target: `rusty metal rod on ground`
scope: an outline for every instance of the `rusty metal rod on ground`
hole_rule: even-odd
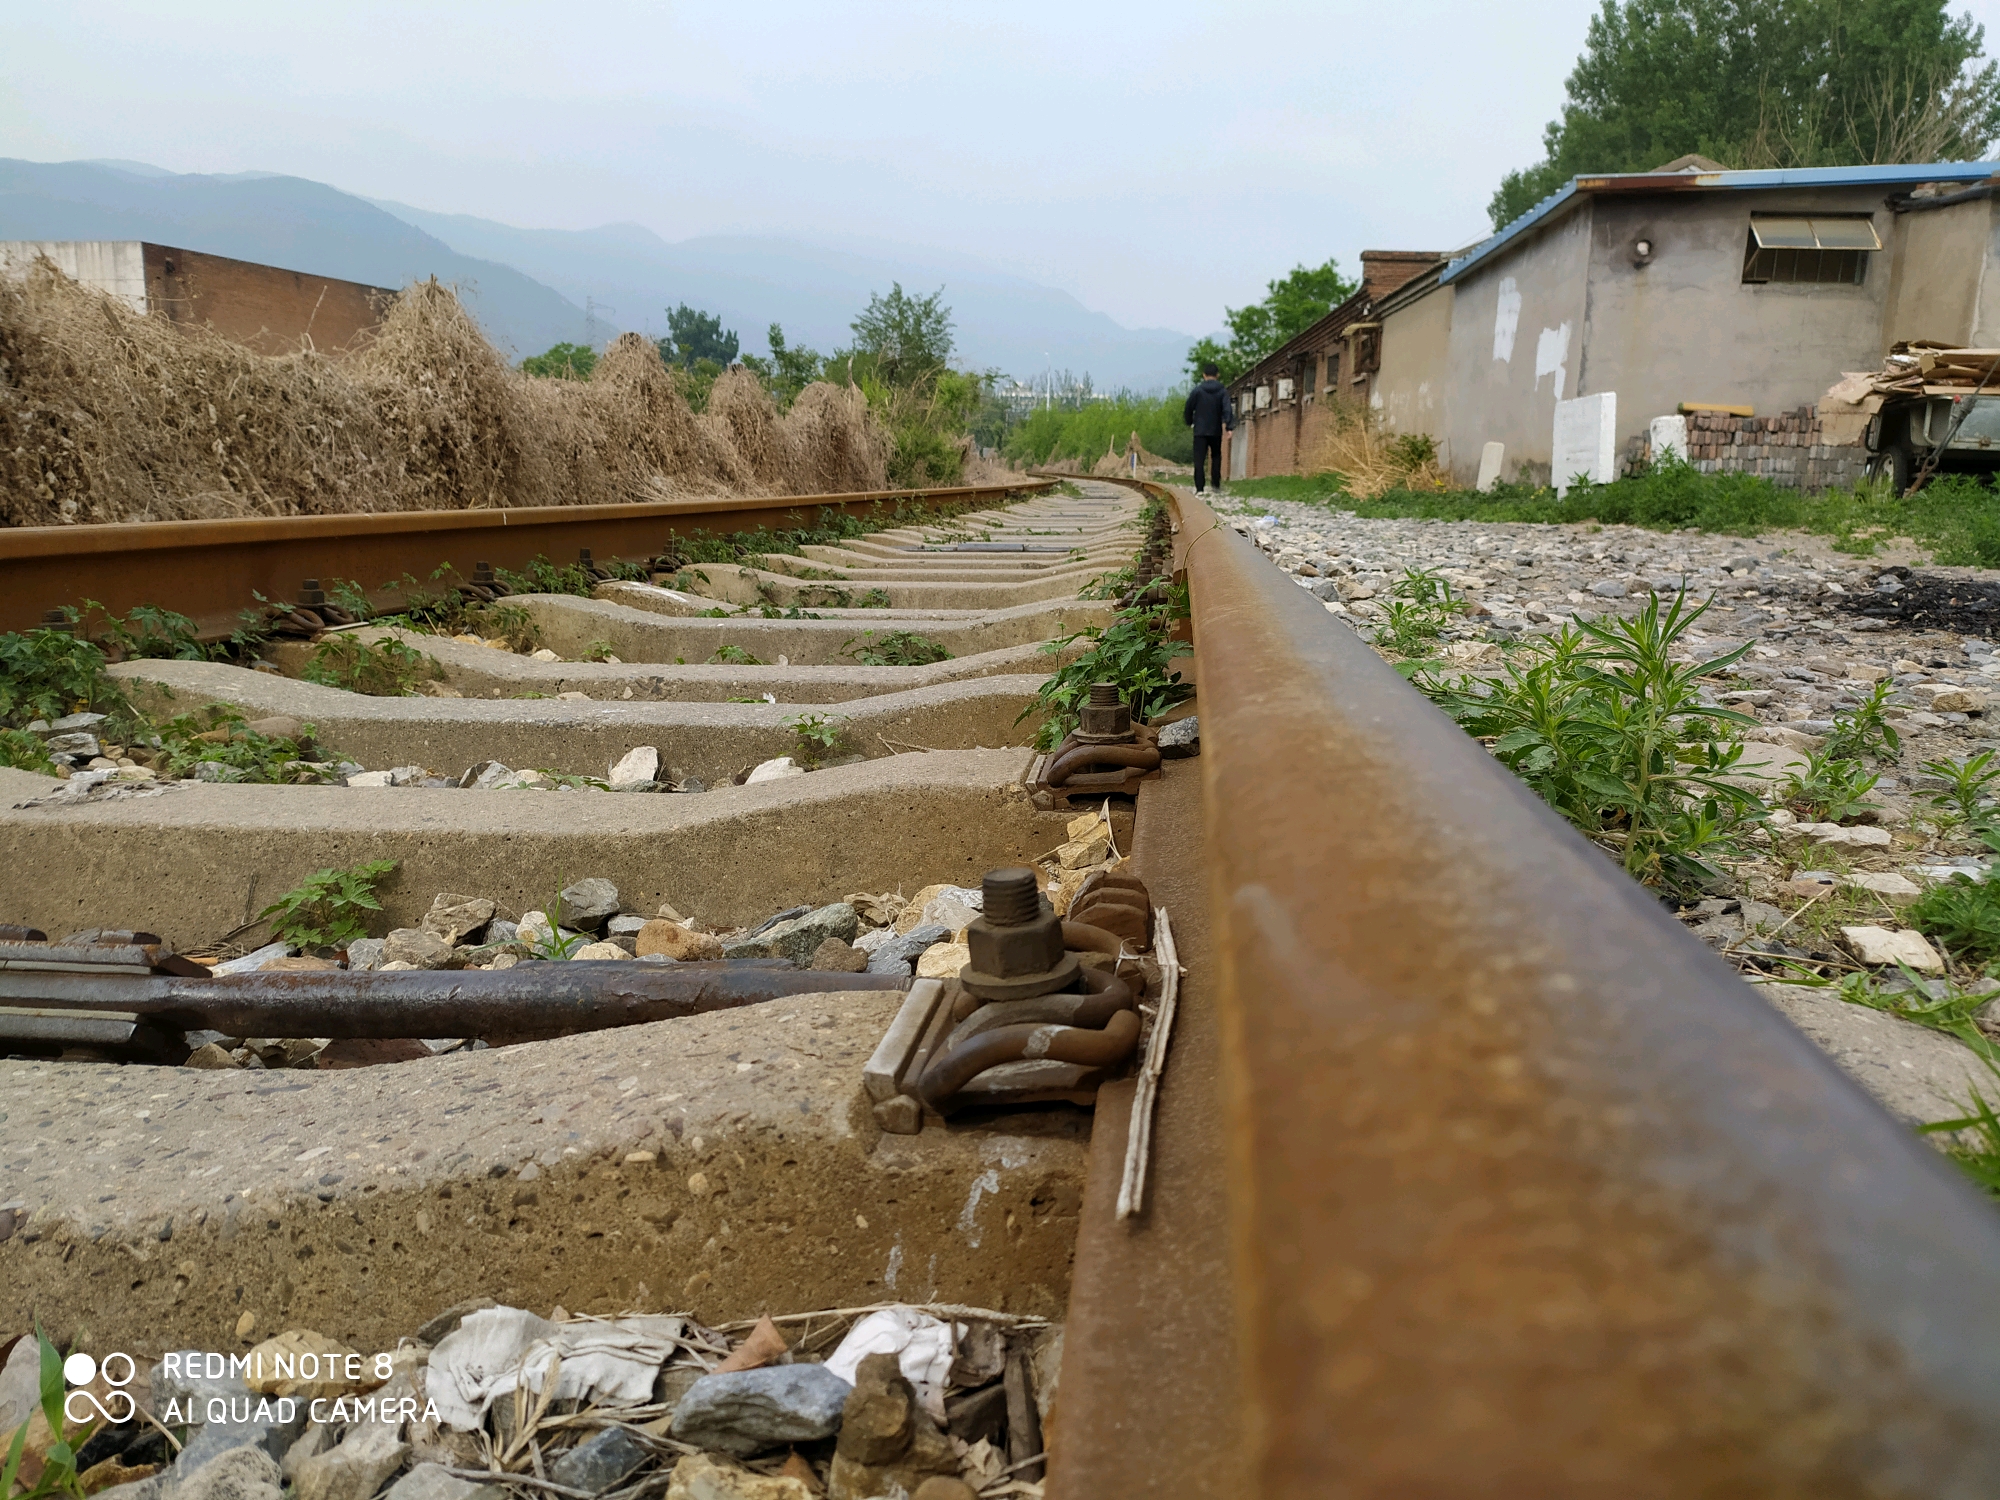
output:
[[[500,971],[344,971],[259,973],[203,979],[0,971],[0,1005],[58,1007],[131,1013],[184,1030],[212,1030],[231,1036],[361,1039],[473,1036],[545,1036],[599,1030],[748,1005],[788,995],[837,991],[906,989],[907,977],[800,970],[736,961],[661,963],[603,961],[531,963]]]
[[[2000,1214],[1668,914],[1250,544],[1183,490],[1175,550],[1190,579],[1202,725],[1206,854],[1226,1065],[1233,1267],[1252,1450],[1229,1490],[1274,1497],[1868,1494],[1937,1497],[2000,1493]],[[1168,1368],[1203,1351],[1149,1352]],[[1072,1435],[1122,1445],[1128,1433]]]

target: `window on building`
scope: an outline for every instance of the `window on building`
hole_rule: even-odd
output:
[[[1752,215],[1741,281],[1747,284],[1778,283],[1811,284],[1860,284],[1865,278],[1869,255],[1883,248],[1869,216],[1796,216]]]
[[[1329,393],[1337,393],[1340,374],[1340,356],[1338,352],[1332,352],[1326,357],[1324,382],[1325,390]]]

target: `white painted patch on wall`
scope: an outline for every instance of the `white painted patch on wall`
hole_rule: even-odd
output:
[[[982,1196],[997,1193],[1000,1185],[999,1173],[993,1169],[980,1174],[974,1181],[957,1226],[961,1233],[965,1234],[969,1247],[976,1248],[980,1245],[981,1235],[976,1223],[976,1210]]]
[[[894,1290],[903,1263],[904,1255],[900,1234],[888,1255],[884,1279],[888,1288]]]
[[[1537,390],[1544,376],[1554,375],[1554,396],[1558,402],[1563,401],[1566,382],[1566,364],[1571,334],[1571,325],[1566,321],[1556,329],[1543,328],[1539,334],[1536,353],[1535,382]]]
[[[1522,304],[1522,296],[1513,277],[1500,280],[1496,302],[1496,317],[1493,341],[1493,357],[1496,361],[1511,362]]]

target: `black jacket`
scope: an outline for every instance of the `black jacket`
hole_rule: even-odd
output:
[[[1218,379],[1206,378],[1190,390],[1184,406],[1184,422],[1193,428],[1194,435],[1200,437],[1219,437],[1225,428],[1234,431],[1233,404],[1226,389]]]

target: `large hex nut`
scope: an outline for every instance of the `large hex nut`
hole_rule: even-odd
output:
[[[1015,978],[1052,971],[1060,962],[1064,951],[1060,921],[1046,898],[1040,898],[1037,919],[1021,925],[997,925],[983,915],[970,921],[967,930],[970,966],[978,972],[1000,978]]]
[[[1110,706],[1086,704],[1079,709],[1079,739],[1098,742],[1129,739],[1132,735],[1132,719],[1129,705],[1122,701]]]

